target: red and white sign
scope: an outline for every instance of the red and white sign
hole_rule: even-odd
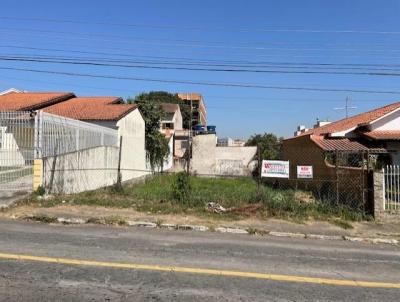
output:
[[[289,178],[289,161],[268,160],[263,160],[262,163],[261,176],[264,177],[287,178]]]
[[[313,178],[313,167],[311,166],[297,166],[297,178],[304,178],[309,179]]]

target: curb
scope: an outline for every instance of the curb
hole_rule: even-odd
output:
[[[167,223],[159,224],[147,221],[138,221],[126,220],[126,226],[131,227],[158,228],[171,230],[194,231],[202,232],[213,231],[220,233],[241,234],[255,235],[292,238],[322,240],[339,241],[358,242],[374,244],[388,244],[396,246],[400,244],[399,240],[392,238],[374,238],[333,235],[326,235],[302,233],[296,233],[272,231],[253,229],[249,228],[249,229],[225,227],[220,227],[213,229],[206,226],[198,225],[180,224],[169,224]],[[45,223],[59,223],[69,225],[79,225],[91,223],[90,218],[84,219],[76,217],[70,218],[41,215],[42,216],[26,216],[21,219]],[[12,217],[12,219],[19,219],[16,217]]]

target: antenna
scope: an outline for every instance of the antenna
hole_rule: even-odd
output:
[[[350,99],[350,97],[346,97],[346,100],[345,107],[337,107],[332,109],[337,110],[345,110],[346,118],[348,118],[349,110],[355,109],[358,108],[354,106],[350,106],[351,97]]]

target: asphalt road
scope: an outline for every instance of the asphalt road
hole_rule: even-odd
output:
[[[124,228],[93,226],[65,226],[1,220],[0,225],[0,301],[400,301],[400,247],[338,241],[330,241],[253,236],[137,228]],[[384,284],[397,285],[397,288],[383,288]],[[343,280],[352,285],[340,285]],[[178,271],[170,271],[170,266],[174,267]],[[325,280],[330,284],[319,284]]]

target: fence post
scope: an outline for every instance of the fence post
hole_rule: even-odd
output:
[[[335,163],[336,181],[336,202],[337,206],[339,203],[339,176],[338,169],[339,165],[338,163],[339,157],[339,153],[337,149],[335,151]]]
[[[122,143],[123,139],[122,136],[120,136],[119,149],[118,163],[117,174],[117,181],[116,185],[118,189],[121,189],[122,187],[122,182],[121,167],[121,163],[122,147]]]
[[[362,168],[361,172],[362,174],[361,185],[362,203],[363,211],[365,214],[365,202],[366,204],[365,197],[365,161],[364,163],[365,152],[363,151],[361,151],[362,163]]]
[[[51,193],[53,189],[54,177],[56,168],[56,164],[58,155],[59,147],[59,143],[60,143],[59,139],[56,139],[56,143],[55,154],[53,155],[53,159],[51,171],[50,177],[49,186],[48,192]],[[65,173],[65,171],[62,172]]]
[[[42,158],[42,122],[43,124],[42,115],[42,111],[37,111],[37,114],[35,115],[34,124],[34,148],[35,158],[38,159]]]
[[[258,168],[257,166],[258,170],[258,180],[257,184],[258,186],[258,190],[259,192],[261,181],[262,164],[261,153],[261,149],[259,143],[257,146],[257,152]]]

